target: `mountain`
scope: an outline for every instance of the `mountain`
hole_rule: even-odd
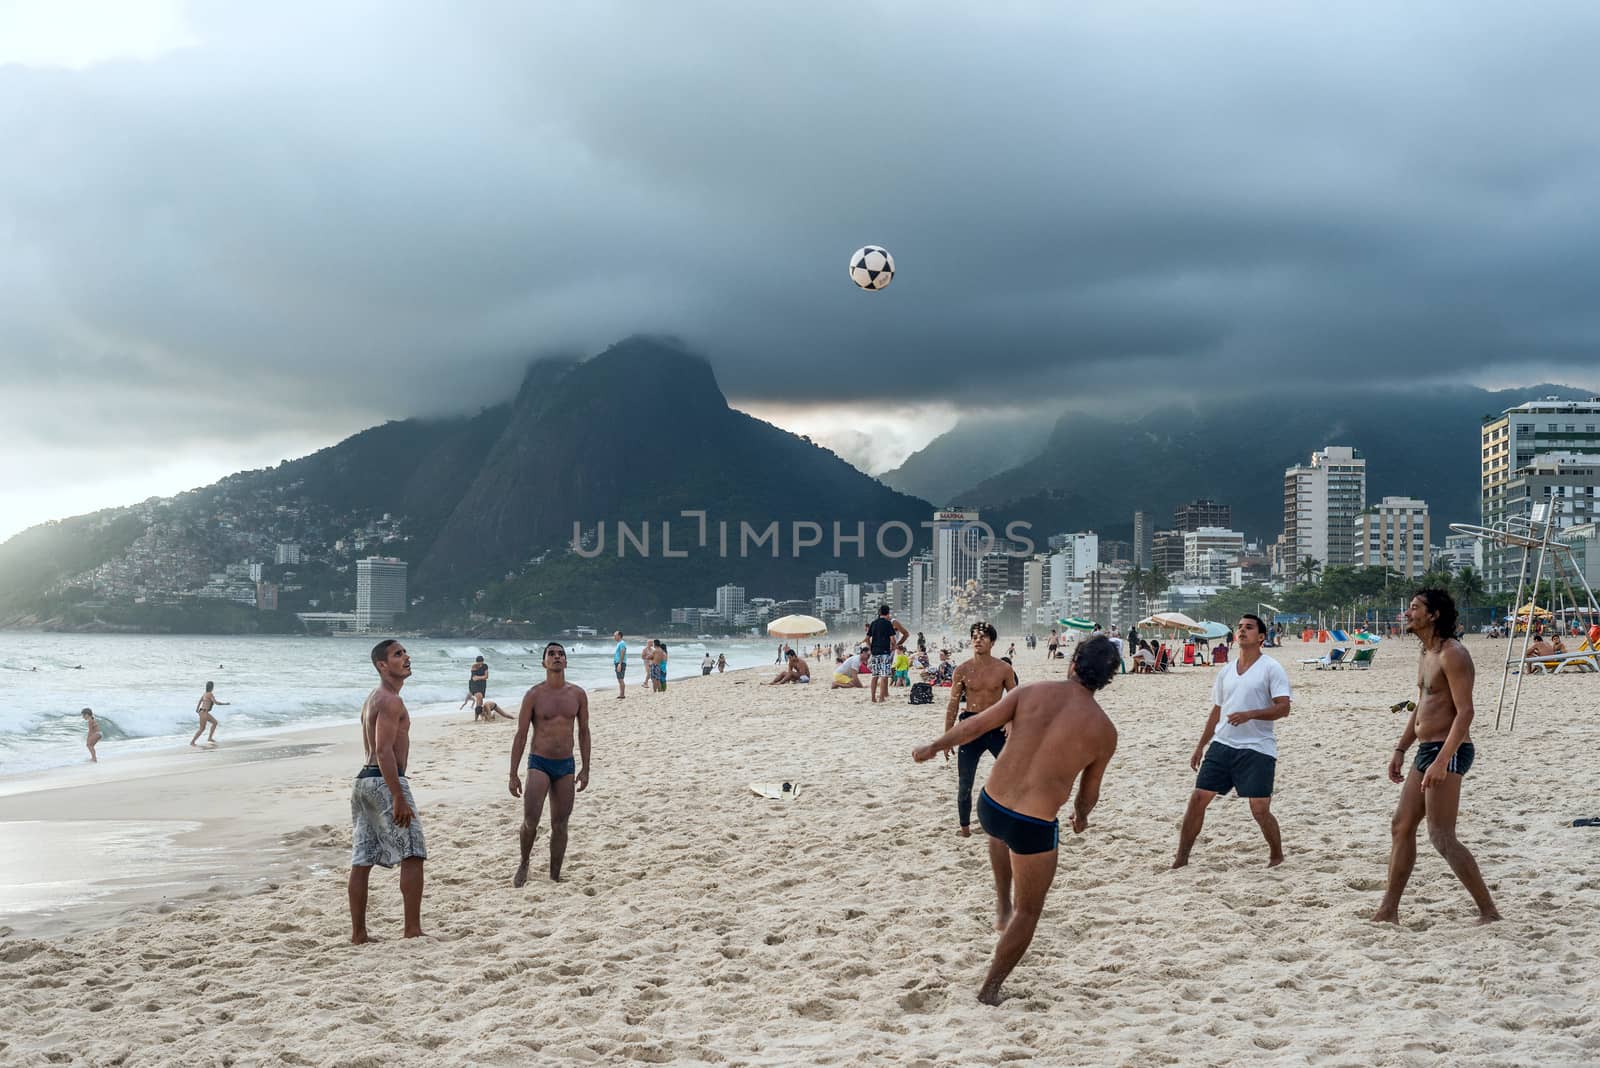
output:
[[[302,459],[235,475],[185,494],[35,527],[0,545],[0,625],[182,629],[184,614],[211,630],[281,629],[290,609],[349,610],[357,559],[374,553],[406,559],[413,625],[459,626],[471,618],[530,619],[542,630],[592,622],[600,626],[664,624],[673,606],[708,606],[722,583],[744,585],[750,596],[810,597],[816,573],[834,568],[871,580],[904,571],[903,559],[883,557],[875,546],[878,525],[899,520],[918,532],[933,507],[866,476],[824,448],[728,407],[708,363],[673,342],[636,336],[586,361],[546,360],[532,364],[515,398],[468,418],[387,422]],[[281,588],[281,613],[259,613],[227,602],[255,596],[242,561],[267,561],[262,576]],[[836,560],[831,537],[835,521],[848,538],[861,523],[864,554],[848,540]],[[278,544],[301,545],[301,563],[273,565]],[[698,545],[698,519],[682,516],[684,510],[706,512],[707,546]],[[809,521],[821,525],[822,545],[802,547]],[[591,539],[584,553],[572,550],[575,524]],[[729,555],[720,555],[720,523],[729,529]],[[635,539],[619,554],[620,522]],[[662,545],[663,523],[672,525],[670,545]]]
[[[1232,505],[1235,529],[1270,540],[1281,531],[1283,471],[1326,445],[1353,445],[1367,461],[1369,502],[1391,494],[1427,499],[1437,541],[1448,523],[1478,521],[1480,428],[1483,418],[1540,396],[1580,399],[1590,394],[1564,386],[1541,385],[1493,392],[1465,386],[1419,390],[1328,388],[1315,391],[1265,391],[1210,405],[1167,405],[1130,420],[1074,414],[1062,417],[1038,454],[1003,472],[981,479],[950,498],[1010,520],[1023,519],[1044,530],[1093,529],[1126,539],[1134,510],[1154,511],[1157,527],[1168,526],[1174,507],[1200,497]]]
[[[1051,436],[1054,420],[1046,416],[1028,415],[1012,419],[990,418],[963,421],[906,459],[899,467],[880,476],[881,481],[899,491],[934,502],[941,507],[956,502],[961,492],[983,480],[999,474],[1038,452]]]

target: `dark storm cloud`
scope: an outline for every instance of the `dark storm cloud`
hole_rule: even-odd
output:
[[[160,439],[178,445],[200,433],[352,429],[386,416],[470,409],[504,395],[531,354],[558,349],[595,350],[635,330],[674,332],[713,359],[725,392],[747,401],[828,402],[847,370],[868,370],[848,392],[1003,403],[1139,382],[1154,390],[1198,365],[1303,378],[1547,377],[1594,381],[1600,317],[1590,291],[1600,269],[1600,147],[1590,113],[1600,79],[1590,55],[1600,11],[1584,3],[1542,5],[1538,14],[1453,4],[1344,6],[1337,14],[1273,5],[872,4],[429,4],[194,6],[195,49],[77,72],[0,67],[0,133],[12,164],[0,171],[0,362],[9,445],[52,433],[67,402],[90,440]],[[847,254],[865,242],[889,246],[901,273],[886,293],[859,293],[844,279]],[[203,400],[216,422],[200,427],[188,415]]]

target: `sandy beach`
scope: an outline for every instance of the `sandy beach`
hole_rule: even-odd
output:
[[[348,946],[349,787],[360,758],[357,727],[275,738],[283,753],[154,761],[129,778],[109,765],[0,797],[0,820],[28,822],[43,843],[52,821],[170,822],[173,842],[216,850],[217,861],[153,899],[81,916],[71,928],[0,936],[0,1064],[523,1064],[1055,1064],[1576,1065],[1600,1062],[1600,979],[1600,830],[1570,828],[1572,818],[1598,815],[1596,676],[1529,677],[1515,733],[1493,729],[1500,644],[1475,639],[1478,760],[1463,788],[1460,836],[1479,861],[1506,920],[1480,929],[1470,900],[1423,836],[1399,928],[1367,923],[1383,887],[1395,788],[1383,771],[1403,722],[1387,706],[1415,693],[1416,643],[1385,641],[1371,671],[1317,671],[1296,662],[1322,650],[1296,642],[1276,651],[1295,687],[1294,713],[1282,723],[1276,798],[1288,862],[1274,870],[1243,802],[1219,798],[1188,869],[1167,871],[1193,775],[1186,763],[1208,709],[1212,668],[1120,678],[1100,695],[1122,738],[1088,832],[1063,838],[1059,872],[1036,938],[994,1009],[973,1000],[995,940],[984,840],[955,837],[955,762],[913,765],[909,750],[939,733],[944,706],[869,705],[865,691],[763,686],[759,671],[674,682],[666,694],[594,695],[592,786],[577,799],[563,884],[542,877],[543,836],[528,887],[511,889],[521,805],[505,789],[512,725],[418,719],[410,773],[430,846],[423,923],[434,938],[401,942],[397,874],[374,871],[370,925],[380,944]],[[1018,654],[1023,682],[1066,674],[1038,651]],[[747,784],[786,779],[804,784],[796,801],[759,799]]]

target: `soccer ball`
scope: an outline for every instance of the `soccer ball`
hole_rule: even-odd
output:
[[[876,246],[866,246],[856,251],[850,258],[849,272],[851,280],[860,288],[868,290],[881,290],[887,287],[893,278],[895,268],[893,258],[886,249]]]

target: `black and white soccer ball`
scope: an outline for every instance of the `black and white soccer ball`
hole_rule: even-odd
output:
[[[858,287],[868,290],[881,290],[887,287],[893,279],[895,267],[891,254],[884,248],[877,246],[865,246],[854,253],[850,259],[849,272],[851,279]]]

